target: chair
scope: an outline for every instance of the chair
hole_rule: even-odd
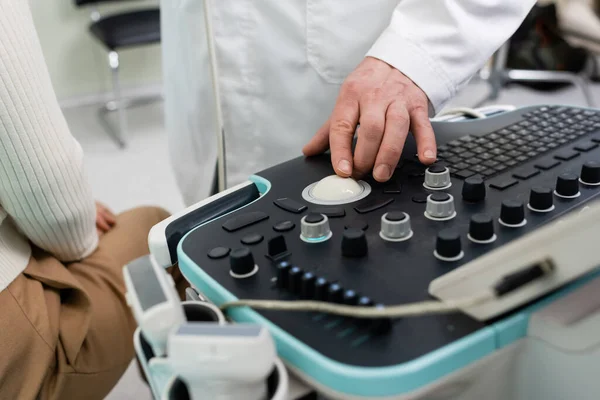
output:
[[[122,97],[119,79],[119,70],[120,64],[118,51],[134,47],[159,43],[161,39],[160,22],[160,8],[154,8],[129,11],[103,16],[99,12],[97,6],[101,3],[124,1],[132,0],[73,0],[77,7],[89,6],[91,10],[89,31],[108,50],[108,65],[111,71],[112,78],[113,100],[105,104],[103,108],[99,110],[100,121],[108,132],[122,149],[126,146],[125,134],[127,125],[125,109],[132,106],[146,104],[156,100],[157,96],[132,99],[126,101]],[[114,128],[106,116],[113,111],[117,111],[118,119],[118,128]]]

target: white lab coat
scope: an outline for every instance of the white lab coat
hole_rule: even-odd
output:
[[[249,175],[302,154],[300,150],[332,112],[341,82],[367,54],[380,59],[400,70],[420,86],[429,97],[432,113],[439,111],[470,79],[500,45],[514,33],[536,0],[208,0],[218,74],[218,85],[225,138],[228,187],[244,181]],[[217,153],[215,104],[203,0],[162,0],[161,9],[166,125],[172,162],[185,203],[189,205],[208,196],[214,176]]]

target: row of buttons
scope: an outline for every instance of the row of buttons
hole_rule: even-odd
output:
[[[328,282],[324,277],[317,277],[314,273],[304,270],[285,261],[277,265],[276,283],[279,288],[287,291],[301,298],[346,305],[366,307],[383,307],[383,305],[374,303],[369,297],[361,296],[354,290],[344,289],[340,283],[336,282]],[[367,319],[359,321],[364,324],[370,324],[372,329],[379,333],[383,333],[389,331],[392,325],[390,319],[384,318],[379,319]]]
[[[524,168],[515,172],[512,177],[494,181],[490,181],[489,186],[494,189],[502,191],[518,184],[519,180],[527,180],[540,174],[541,170],[548,170],[561,164],[559,161],[546,160],[536,164],[535,167]],[[581,167],[581,182],[585,184],[594,186],[595,185],[600,184],[600,163],[593,161],[588,161]]]

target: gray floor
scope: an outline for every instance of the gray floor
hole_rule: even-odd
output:
[[[74,135],[78,138],[86,154],[86,163],[90,179],[97,199],[104,202],[117,212],[143,204],[159,205],[174,213],[183,206],[170,167],[166,144],[166,134],[163,123],[162,104],[158,103],[128,111],[129,129],[128,135],[129,145],[125,150],[118,149],[102,129],[97,119],[95,107],[72,108],[63,110]],[[514,87],[506,90],[495,104],[511,104],[516,106],[534,104],[554,104],[585,105],[582,95],[575,89],[569,88],[556,92],[537,92],[519,87]],[[145,385],[139,378],[136,367],[132,364],[123,378],[107,398],[111,400],[140,399],[151,399],[150,393]],[[478,82],[472,84],[455,99],[450,106],[472,106],[486,93],[486,86]],[[600,103],[600,85],[593,85],[594,98]]]

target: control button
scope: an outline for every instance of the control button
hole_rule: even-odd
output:
[[[592,161],[587,161],[582,167],[580,179],[580,182],[586,185],[595,186],[600,185],[600,162]]]
[[[557,160],[549,159],[547,160],[540,161],[535,164],[535,167],[544,170],[549,170],[561,164],[561,162]]]
[[[375,199],[367,200],[358,205],[354,208],[357,213],[364,214],[369,213],[384,207],[392,203],[395,200],[392,198],[388,198],[384,199]]]
[[[324,278],[321,277],[316,279],[314,287],[315,287],[314,295],[314,299],[319,301],[323,301],[327,300],[329,286],[329,282]]]
[[[358,301],[357,305],[361,307],[366,307],[373,306],[374,303],[373,302],[370,298],[365,296],[361,296]]]
[[[384,214],[381,218],[381,222],[380,237],[385,240],[394,242],[398,242],[408,240],[413,236],[413,232],[411,228],[411,223],[409,215],[403,212],[395,211]]]
[[[599,145],[593,142],[587,142],[578,145],[573,148],[577,151],[583,152],[587,152],[592,150],[598,147]]]
[[[289,262],[285,261],[280,263],[277,266],[277,286],[283,289],[283,288],[287,288],[288,284],[288,275],[291,268],[291,264]]]
[[[576,198],[580,196],[579,185],[579,180],[576,174],[569,173],[564,173],[558,176],[557,181],[556,188],[554,193],[559,197],[568,199],[572,198]]]
[[[427,202],[428,193],[423,193],[421,194],[414,195],[412,198],[412,201],[419,204],[423,204]]]
[[[457,172],[456,172],[453,174],[457,177],[461,179],[465,179],[475,175],[475,172],[468,170],[462,170]]]
[[[525,211],[523,202],[516,200],[503,200],[501,208],[501,212],[499,222],[503,225],[507,227],[519,227],[524,226],[527,222],[525,218]]]
[[[259,211],[255,211],[238,215],[227,220],[222,226],[225,230],[229,232],[233,232],[262,221],[268,219],[269,217],[266,213]]]
[[[311,211],[315,213],[324,215],[330,218],[340,218],[345,216],[346,214],[345,210],[343,208],[333,207],[329,207],[325,208],[316,208]]]
[[[208,257],[212,259],[218,259],[226,257],[229,253],[230,249],[226,247],[215,247],[208,252]]]
[[[423,185],[426,188],[432,190],[443,190],[451,187],[450,171],[446,167],[442,165],[438,165],[434,164],[427,168],[425,172],[425,177]]]
[[[286,232],[291,230],[294,229],[295,225],[292,221],[282,221],[277,223],[277,224],[273,226],[273,229],[278,232]]]
[[[447,261],[451,262],[460,260],[464,255],[462,248],[460,236],[458,232],[451,228],[447,228],[438,232],[436,244],[436,248],[434,252],[435,257],[443,261]]]
[[[513,186],[518,184],[519,181],[515,180],[517,179],[510,178],[503,178],[505,179],[495,181],[495,182],[490,183],[490,187],[494,189],[502,191],[507,189]]]
[[[306,242],[313,243],[322,242],[328,240],[333,235],[330,229],[328,217],[321,214],[309,213],[302,218],[301,223],[301,232],[300,239]]]
[[[303,274],[303,270],[297,266],[293,266],[289,271],[288,276],[288,282],[287,289],[291,292],[295,294],[300,294],[301,278]]]
[[[249,277],[253,275],[258,271],[258,267],[255,263],[252,253],[247,247],[244,247],[232,250],[229,256],[230,260],[230,275],[236,278],[245,278]]]
[[[441,193],[434,193],[428,196],[427,201],[426,210],[424,214],[428,218],[434,220],[442,221],[449,220],[455,217],[456,215],[453,196],[449,194],[439,192]]]
[[[301,291],[300,293],[302,298],[310,299],[314,297],[315,291],[315,286],[316,278],[314,274],[310,272],[305,272],[301,279]]]
[[[288,198],[280,198],[274,201],[274,203],[276,206],[286,211],[298,214],[302,212],[307,209],[307,206],[296,201]]]
[[[343,303],[347,305],[357,305],[358,303],[359,297],[355,291],[353,290],[347,290],[344,292],[343,299]]]
[[[365,231],[368,229],[368,222],[364,220],[353,220],[345,225],[345,229],[359,229]]]
[[[252,245],[260,243],[263,239],[263,236],[257,233],[253,233],[245,236],[241,239],[241,243],[247,245]]]
[[[536,186],[531,189],[529,201],[528,208],[533,211],[543,213],[549,212],[554,210],[553,197],[553,192],[551,188],[545,187]]]
[[[343,290],[341,286],[337,283],[332,283],[329,287],[327,293],[327,300],[328,302],[337,303],[342,303],[343,297]]]
[[[342,243],[342,255],[346,257],[361,257],[365,256],[368,252],[368,245],[365,233],[363,230],[355,229],[346,229],[343,234]]]
[[[280,260],[292,254],[288,251],[286,242],[284,236],[278,235],[268,241],[267,246],[268,248],[266,257],[274,261]]]
[[[485,244],[494,242],[497,238],[494,232],[494,225],[493,220],[491,216],[487,214],[476,214],[471,217],[469,229],[468,237],[472,242],[480,244]]]
[[[556,154],[554,157],[559,160],[564,161],[568,161],[573,159],[579,156],[581,154],[575,151],[566,150]]]
[[[519,170],[514,173],[513,174],[514,177],[522,180],[526,180],[531,178],[541,173],[540,172],[540,171],[532,167],[526,167],[528,168],[523,168]]]
[[[484,200],[486,196],[486,189],[484,181],[481,177],[477,176],[467,178],[463,183],[462,192],[462,197],[464,201],[471,202],[479,202]]]
[[[402,192],[402,184],[399,182],[395,180],[387,182],[384,186],[383,191],[384,194],[401,194]]]

